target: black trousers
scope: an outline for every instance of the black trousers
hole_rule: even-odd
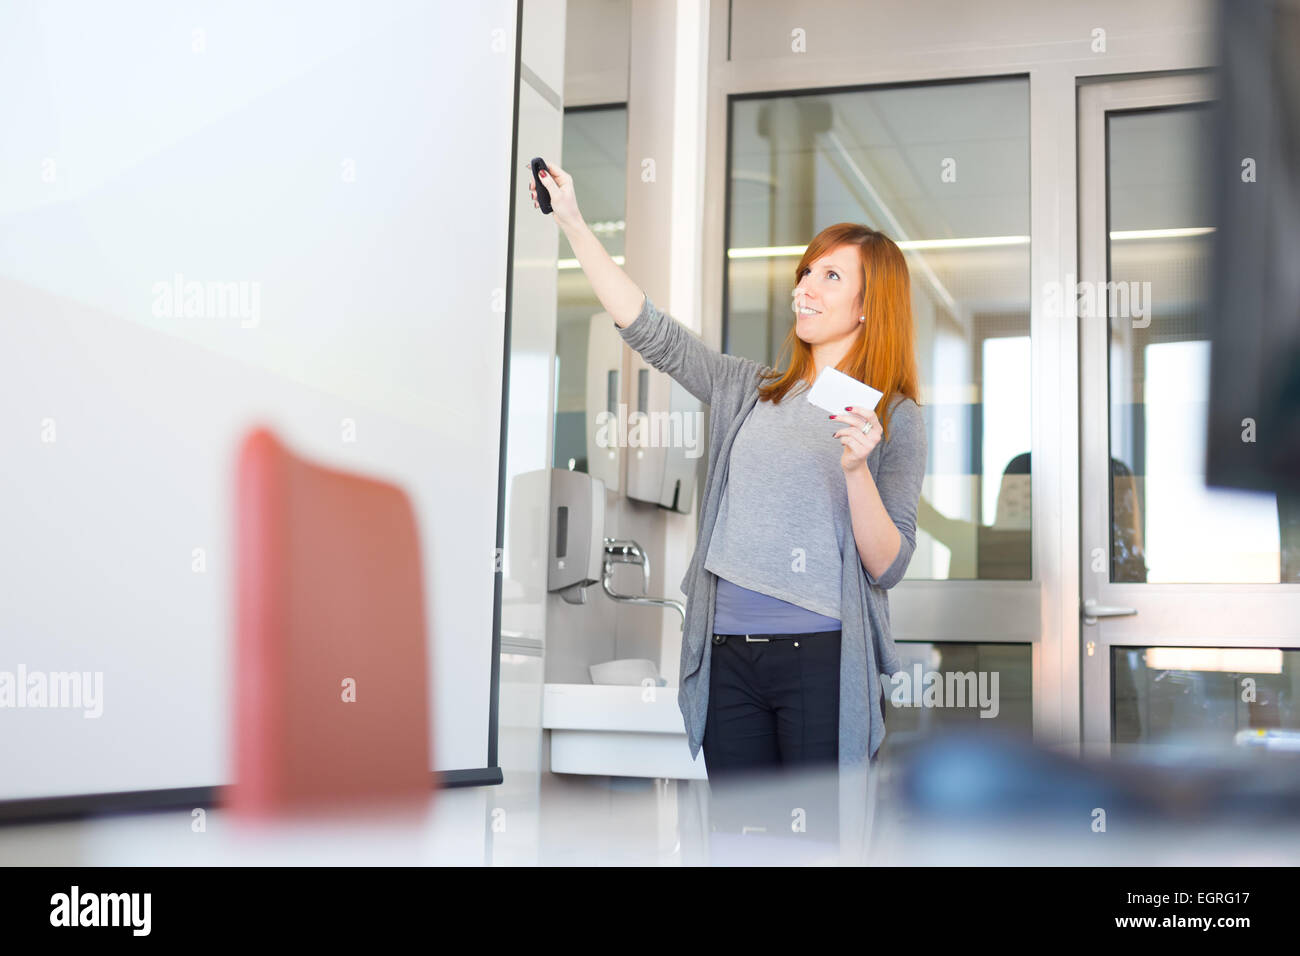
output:
[[[841,630],[814,633],[754,635],[748,637],[767,637],[768,641],[747,641],[745,635],[713,635],[708,708],[702,748],[709,779],[793,765],[834,767],[838,759]]]

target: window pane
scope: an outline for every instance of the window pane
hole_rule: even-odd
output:
[[[1293,747],[1300,739],[1300,650],[1265,648],[1148,647],[1113,647],[1113,742],[1126,743],[1248,744],[1268,739],[1263,734],[1289,730]]]
[[[923,408],[928,422],[930,453],[918,516],[917,547],[906,577],[928,579],[1030,579],[1030,468],[1028,80],[1015,78],[733,100],[728,202],[727,305],[723,348],[778,367],[789,359],[780,353],[794,319],[790,306],[794,267],[809,241],[823,228],[841,221],[859,222],[883,232],[902,246],[910,268]]]
[[[886,737],[882,747],[903,746],[929,734],[961,727],[1032,735],[1032,646],[1026,643],[900,642],[896,644],[903,668],[884,686]]]
[[[1300,501],[1293,495],[1210,488],[1205,483],[1209,342],[1206,308],[1212,235],[1211,191],[1201,162],[1209,117],[1206,106],[1193,106],[1108,114],[1109,283],[1080,314],[1082,321],[1109,319],[1112,580],[1119,582],[1300,582]]]

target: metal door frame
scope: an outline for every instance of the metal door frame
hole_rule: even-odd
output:
[[[1125,646],[1250,647],[1300,648],[1300,584],[1120,583],[1111,582],[1109,495],[1109,322],[1102,319],[1080,321],[1082,544],[1080,556],[1082,597],[1100,605],[1136,609],[1136,615],[1098,618],[1094,624],[1082,624],[1083,740],[1089,752],[1109,753],[1113,730],[1112,647]],[[1081,85],[1079,99],[1079,279],[1102,283],[1108,281],[1107,188],[1107,117],[1109,113],[1208,102],[1214,100],[1214,77],[1207,72],[1120,79]],[[1100,553],[1106,557],[1104,571],[1091,572],[1090,556]]]

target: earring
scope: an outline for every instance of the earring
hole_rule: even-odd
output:
[[[865,316],[860,316],[860,322],[864,322],[865,320]]]

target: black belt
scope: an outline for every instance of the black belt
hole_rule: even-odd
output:
[[[713,634],[713,640],[714,644],[722,644],[730,637],[739,639],[743,637],[746,642],[767,642],[774,639],[789,639],[812,638],[822,635],[841,635],[842,628],[828,631],[817,632],[774,634],[755,634],[735,635]]]

